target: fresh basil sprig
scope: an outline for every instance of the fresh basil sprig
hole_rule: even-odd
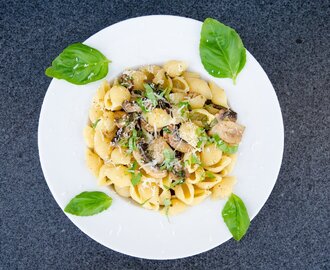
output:
[[[79,216],[89,216],[97,214],[107,209],[111,206],[112,202],[112,198],[102,192],[95,191],[93,192],[83,192],[73,198],[65,208],[64,211],[71,214]]]
[[[224,207],[222,211],[222,215],[223,219],[232,235],[235,240],[239,241],[246,233],[250,225],[250,221],[247,210],[242,200],[236,195],[232,193]]]
[[[102,53],[95,49],[89,46],[85,45],[81,43],[74,43],[63,50],[63,52],[52,62],[52,66],[47,68],[45,72],[47,76],[65,80],[71,83],[78,85],[82,85],[99,80],[103,78],[107,75],[108,71],[108,65],[111,61],[106,58]]]
[[[204,67],[208,73],[215,77],[222,78],[232,78],[235,85],[237,76],[243,68],[246,62],[246,49],[245,49],[241,39],[235,30],[227,26],[212,18],[207,18],[204,22],[202,27],[199,48],[201,60]]]

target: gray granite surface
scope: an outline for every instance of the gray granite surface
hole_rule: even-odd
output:
[[[330,1],[227,1],[132,1],[84,1],[12,1],[0,0],[0,49],[0,106],[0,154],[0,269],[229,269],[330,269],[329,230],[329,174],[329,133],[330,18]],[[184,16],[202,20],[207,17],[213,17],[237,29],[248,49],[262,65],[272,81],[281,105],[285,127],[285,146],[283,162],[277,183],[268,201],[254,220],[246,237],[239,243],[232,240],[210,251],[193,257],[171,261],[155,261],[139,259],[123,255],[108,249],[89,238],[69,221],[55,202],[45,182],[39,161],[37,145],[37,135],[38,119],[42,102],[50,80],[44,74],[45,69],[59,52],[70,43],[84,40],[94,33],[112,24],[125,19],[150,14],[168,14]]]

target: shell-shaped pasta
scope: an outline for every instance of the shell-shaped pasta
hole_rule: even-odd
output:
[[[104,160],[108,160],[110,156],[112,149],[109,138],[105,137],[100,129],[96,129],[95,131],[94,140],[94,151]]]
[[[193,122],[199,125],[199,121],[201,125],[205,124],[205,122],[198,119],[204,116],[208,117],[207,118],[207,123],[210,124],[215,118],[215,116],[209,113],[207,110],[203,109],[193,109],[192,111],[191,109],[190,115],[192,122]]]
[[[168,75],[172,77],[180,76],[187,68],[188,67],[186,63],[182,61],[172,60],[167,62],[166,62],[163,67]]]
[[[189,104],[192,109],[199,109],[203,108],[204,105],[206,101],[206,98],[202,95],[194,95],[194,96],[189,98]]]
[[[157,210],[159,209],[159,188],[157,184],[155,182],[145,181],[142,178],[140,184],[135,186],[131,185],[130,188],[130,194],[133,200],[134,200],[140,204],[143,204],[143,207],[148,209]]]
[[[172,104],[177,104],[181,101],[183,101],[186,95],[184,94],[186,93],[180,93],[176,92],[178,93],[173,93],[169,94],[169,99]]]
[[[103,113],[102,109],[98,106],[96,104],[92,104],[92,105],[89,110],[89,118],[91,122],[91,123],[95,123],[96,121],[102,117]]]
[[[199,166],[197,169],[186,178],[186,182],[192,184],[194,184],[198,183],[202,181],[205,174],[205,172],[203,167]]]
[[[87,147],[92,148],[94,147],[94,136],[95,132],[93,128],[90,126],[86,126],[84,129],[83,134],[85,142],[87,146]]]
[[[143,84],[147,79],[147,75],[141,71],[136,71],[132,72],[131,76],[133,80],[133,89],[136,90],[143,90],[144,88]]]
[[[211,166],[205,166],[205,169],[215,173],[219,173],[220,172],[225,168],[231,163],[231,158],[223,155],[219,162]]]
[[[115,190],[120,196],[128,198],[129,196],[130,198],[130,188],[129,186],[123,187],[119,187],[116,185],[114,185],[114,188]]]
[[[147,80],[151,82],[157,73],[161,68],[160,66],[154,65],[145,65],[147,66],[143,66],[140,68],[140,72],[141,71],[147,76]]]
[[[172,92],[175,93],[187,93],[189,90],[189,86],[185,79],[181,77],[174,77],[172,80],[172,84],[173,84],[172,88]]]
[[[216,174],[214,174],[214,177],[207,177],[202,181],[198,183],[196,183],[196,185],[198,188],[207,190],[210,189],[221,181],[222,177],[220,175]]]
[[[204,167],[205,166],[212,166],[216,164],[221,160],[222,156],[222,151],[214,144],[208,144],[210,145],[205,145],[200,155],[201,161]]]
[[[196,78],[187,78],[186,80],[189,86],[190,90],[190,92],[198,93],[202,95],[207,99],[212,99],[212,93],[206,81]]]
[[[194,147],[196,147],[198,142],[198,138],[197,133],[198,126],[191,122],[184,122],[186,123],[182,123],[179,129],[179,136],[184,140]]]
[[[174,187],[174,190],[176,197],[186,204],[190,206],[193,202],[194,196],[194,187],[192,184],[184,182],[184,183],[181,184]]]
[[[190,173],[192,173],[196,171],[200,166],[200,164],[193,162],[192,161],[192,156],[193,156],[199,160],[200,160],[200,154],[197,152],[193,153],[191,152],[187,152],[189,153],[185,153],[183,158],[185,165],[185,169]]]
[[[211,80],[209,83],[209,87],[211,91],[212,95],[212,99],[211,99],[214,104],[220,105],[224,107],[229,108],[227,101],[227,97],[224,90],[213,82]]]
[[[113,164],[117,164],[128,165],[131,163],[131,157],[133,156],[124,149],[120,147],[117,147],[113,149],[111,153],[110,160]]]
[[[184,71],[182,75],[185,79],[190,78],[200,78],[200,75],[199,74],[195,72],[191,72],[185,71],[185,73]]]
[[[107,176],[112,183],[119,187],[126,187],[131,185],[131,177],[128,171],[128,168],[122,165],[116,165],[118,166],[113,166],[108,168],[107,171]]]
[[[130,100],[131,95],[130,94],[129,90],[124,87],[119,85],[115,85],[105,94],[104,99],[105,108],[112,111],[119,110],[122,108],[122,103],[126,100]]]
[[[90,169],[94,176],[98,177],[100,168],[103,164],[103,162],[101,158],[91,150],[87,148],[85,154],[86,163],[88,168]]]
[[[233,190],[233,186],[235,185],[236,181],[236,177],[230,176],[226,176],[228,177],[223,177],[220,183],[217,184],[211,189],[212,193],[212,199],[218,199],[216,198],[224,199],[228,197],[229,197]]]
[[[111,173],[111,169],[110,171],[108,170],[114,167],[112,164],[104,164],[100,169],[98,179],[98,184],[101,186],[105,186],[113,184],[109,177]]]
[[[157,108],[145,114],[148,124],[149,124],[153,127],[160,128],[162,128],[172,123],[173,121],[171,117],[166,111],[162,109]]]
[[[173,216],[181,213],[186,210],[187,206],[187,205],[180,200],[176,198],[172,198],[171,201],[171,206],[167,207],[169,208],[164,207],[162,210],[163,215],[164,214],[167,214],[169,216]]]
[[[156,74],[153,80],[153,84],[154,83],[158,85],[161,85],[163,89],[167,89],[166,88],[172,89],[173,83],[171,78],[167,76],[164,69],[160,69]]]
[[[196,205],[199,204],[208,197],[211,193],[211,191],[203,189],[195,188],[194,193],[195,191],[194,195],[194,199],[192,205]]]
[[[237,160],[237,154],[232,154],[228,156],[231,158],[231,161],[228,166],[227,166],[221,171],[221,175],[224,176],[226,176],[230,174],[233,170]]]
[[[93,104],[97,107],[101,109],[105,108],[104,107],[104,97],[106,92],[109,91],[110,87],[110,83],[106,80],[104,80],[101,85],[98,89],[95,96],[94,96],[93,100]]]
[[[114,112],[110,111],[105,111],[101,119],[101,127],[102,131],[105,135],[109,137],[113,137],[114,136],[114,132],[116,128],[115,121],[115,116]]]

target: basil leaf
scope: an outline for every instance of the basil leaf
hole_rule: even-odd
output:
[[[65,208],[64,211],[71,214],[79,216],[89,216],[94,215],[103,211],[107,209],[111,206],[112,202],[112,198],[102,192],[95,191],[93,192],[83,192],[73,198]]]
[[[207,18],[204,22],[202,27],[199,50],[202,63],[208,73],[215,77],[222,78],[232,78],[235,85],[236,77],[243,68],[246,62],[246,49],[245,49],[241,39],[235,30],[227,26],[212,18]]]
[[[103,78],[107,75],[108,71],[108,65],[111,61],[106,58],[102,53],[95,49],[89,46],[85,45],[81,43],[77,43],[70,45],[64,49],[62,53],[52,62],[52,66],[47,68],[45,72],[47,76],[65,80],[71,83],[78,85],[82,85],[99,80]]]
[[[234,239],[238,241],[245,235],[250,225],[250,220],[248,215],[247,210],[243,202],[237,195],[233,194],[232,193],[222,211],[222,215],[223,219],[232,235],[233,235]]]

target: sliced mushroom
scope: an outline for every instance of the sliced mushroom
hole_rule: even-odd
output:
[[[194,148],[185,141],[179,137],[178,132],[178,131],[174,125],[169,125],[168,128],[171,132],[172,133],[164,133],[163,136],[167,141],[170,145],[171,147],[180,152],[186,153],[192,151],[193,149]]]
[[[245,127],[235,122],[229,121],[220,121],[209,131],[209,135],[213,135],[217,134],[221,139],[228,143],[233,144],[239,144],[242,138],[242,137]]]
[[[125,112],[129,113],[136,112],[142,112],[141,108],[139,106],[136,102],[132,101],[125,100],[122,105],[122,109],[123,108]]]
[[[237,120],[237,113],[230,109],[224,108],[226,109],[220,109],[218,113],[214,116],[218,119],[216,120],[228,120],[234,122],[238,121]]]
[[[148,147],[148,153],[152,160],[153,160],[157,163],[155,164],[161,164],[164,160],[165,158],[163,153],[165,149],[171,149],[164,138],[160,137],[158,137],[151,142]]]
[[[167,171],[163,170],[160,170],[154,166],[152,162],[146,163],[145,163],[141,154],[137,151],[133,151],[133,155],[135,159],[142,169],[148,174],[153,177],[157,179],[163,178],[167,176]]]
[[[223,107],[223,106],[210,103],[208,103],[205,107],[207,111],[211,112],[210,113],[215,115],[218,120],[227,120],[235,122],[237,121],[237,113],[231,109],[229,108]]]

